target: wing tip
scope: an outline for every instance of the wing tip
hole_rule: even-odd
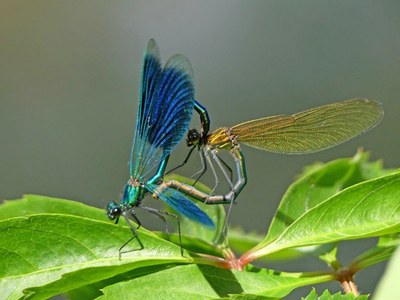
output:
[[[189,75],[189,76],[192,82],[193,81],[194,75],[194,73],[192,65],[189,60],[185,55],[181,54],[176,54],[171,57],[168,60],[165,65],[164,69],[172,68],[182,73]]]
[[[160,58],[159,51],[157,44],[155,40],[155,39],[152,38],[148,41],[145,53],[145,56],[150,55],[156,57],[158,59]]]
[[[363,133],[376,126],[382,119],[384,115],[384,113],[383,104],[380,102],[372,99],[364,98],[354,98],[347,101],[356,101],[363,102],[367,105],[368,105],[375,110],[375,117],[371,125],[365,129],[366,130],[361,133]]]

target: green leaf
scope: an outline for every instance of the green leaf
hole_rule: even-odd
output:
[[[382,169],[381,161],[369,163],[368,161],[369,153],[358,152],[354,158],[349,158],[339,159],[320,165],[314,166],[306,171],[304,175],[291,185],[286,192],[272,221],[267,236],[266,241],[273,241],[287,228],[303,214],[325,200],[339,192],[345,188],[355,184],[388,173]]]
[[[23,295],[23,291],[33,299],[42,299],[118,275],[129,270],[150,265],[177,263],[188,263],[192,259],[181,256],[179,247],[160,238],[146,230],[139,230],[139,236],[144,246],[143,250],[138,251],[138,243],[133,239],[125,249],[132,252],[123,254],[120,261],[119,256],[119,248],[133,236],[128,227],[116,226],[110,222],[104,222],[83,217],[57,214],[38,214],[25,217],[18,217],[0,221],[0,231],[2,235],[0,242],[0,289],[4,298],[17,299]],[[70,203],[73,207],[76,203]]]
[[[324,244],[344,240],[363,238],[396,233],[400,231],[400,172],[395,174],[364,182],[350,187],[332,197],[309,210],[300,217],[288,227],[273,241],[268,237],[258,245],[242,256],[241,261],[245,264],[257,258],[283,249],[302,246]]]
[[[187,250],[194,252],[205,254],[222,257],[223,253],[221,248],[215,245],[211,244],[203,239],[191,236],[183,235],[181,237],[182,247]],[[180,245],[179,239],[179,235],[176,233],[168,234],[164,232],[153,232],[160,237],[173,243],[177,245]]]
[[[305,298],[302,297],[302,300],[318,300],[318,295],[315,289],[313,288],[309,295]]]
[[[376,161],[370,162],[369,160],[370,156],[370,152],[366,152],[361,148],[359,148],[353,158],[344,158],[346,159],[350,159],[354,161],[359,163],[359,168],[356,173],[359,178],[363,180],[368,180],[392,174],[399,170],[397,169],[383,168],[383,161],[380,159]],[[319,162],[314,162],[313,164],[307,165],[303,168],[303,172],[297,177],[300,178],[312,173],[318,170],[326,164]]]
[[[336,293],[332,295],[328,290],[325,290],[321,296],[318,296],[318,295],[314,288],[306,298],[301,297],[304,300],[367,300],[369,295],[365,295],[355,296],[353,293],[341,294],[341,292]]]
[[[107,219],[105,210],[100,209],[86,205],[80,202],[50,197],[35,195],[31,195],[27,194],[22,199],[14,200],[7,200],[2,204],[0,206],[0,220],[8,219],[14,217],[26,216],[35,214],[48,213],[66,214],[85,217],[102,221],[106,221]]]
[[[363,253],[356,258],[349,264],[349,268],[353,270],[361,270],[386,260],[390,258],[395,250],[400,244],[400,234],[395,234],[393,235],[380,237],[377,245]]]
[[[10,299],[45,299],[63,293],[67,294],[73,299],[94,298],[106,293],[102,298],[134,298],[203,299],[227,298],[236,299],[263,299],[282,298],[298,287],[333,280],[334,275],[321,275],[317,273],[281,273],[270,270],[260,270],[248,266],[245,271],[226,270],[192,263],[213,264],[223,252],[216,244],[223,242],[221,232],[226,219],[223,205],[200,205],[216,222],[216,229],[211,231],[196,223],[182,219],[182,244],[185,249],[206,254],[205,256],[185,253],[185,257],[181,257],[178,235],[173,233],[168,237],[163,233],[153,233],[143,229],[137,230],[145,248],[137,252],[139,245],[136,240],[130,241],[124,250],[131,251],[119,257],[119,248],[133,236],[130,230],[123,221],[116,225],[108,220],[104,210],[90,207],[78,202],[27,194],[23,199],[6,202],[0,206],[0,231],[2,235],[0,242],[0,290],[3,297]],[[257,235],[230,230],[231,243],[242,252],[251,247],[256,247],[242,257],[242,261],[257,258],[254,254],[267,254],[269,258],[288,258],[307,253],[319,254],[330,249],[333,241],[396,233],[399,229],[400,173],[353,186],[353,184],[376,176],[385,172],[379,163],[367,163],[367,154],[359,154],[357,158],[338,161],[314,168],[293,184],[286,195],[278,213],[266,239]],[[388,258],[398,240],[397,236],[390,240],[381,238],[376,248],[366,252],[352,262],[360,268]],[[197,183],[196,188],[208,193],[207,187]],[[184,177],[173,176],[174,179],[186,182]],[[332,261],[332,257],[326,254],[326,261]],[[216,259],[206,256],[214,255]]]
[[[337,271],[342,267],[340,263],[337,258],[337,245],[335,245],[335,246],[330,249],[329,249],[320,255],[319,256],[320,259],[325,262],[335,270]],[[326,245],[331,245],[332,243],[328,244]]]
[[[101,291],[104,287],[135,278],[145,276],[149,274],[161,271],[161,270],[171,268],[171,265],[153,265],[134,269],[124,273],[119,274],[116,276],[99,281],[92,284],[68,291],[66,294],[70,300],[94,299],[104,294]]]
[[[379,300],[394,299],[393,297],[397,298],[400,293],[399,277],[400,263],[400,247],[398,247],[391,259],[386,269],[385,273],[381,279],[374,295],[374,300]]]
[[[232,248],[234,250],[240,253],[244,253],[244,252],[258,244],[258,243],[264,239],[264,236],[260,235],[255,232],[245,232],[242,228],[236,227],[229,227],[228,236],[229,244]]]
[[[309,256],[320,257],[331,251],[336,248],[336,243],[331,243],[331,244],[312,246],[284,249],[280,251],[269,254],[260,258],[263,261],[268,262],[288,260],[298,259],[298,258],[306,255]],[[254,232],[245,233],[242,228],[229,228],[229,243],[233,250],[239,253],[243,253],[254,247],[263,240],[262,236]]]
[[[332,277],[327,275],[316,275],[308,277],[301,273],[294,274],[280,273],[272,271],[255,269],[250,272],[244,272],[220,269],[208,266],[184,265],[154,273],[127,281],[117,283],[104,288],[104,296],[97,299],[127,299],[133,296],[138,299],[183,299],[187,300],[194,299],[212,299],[236,295],[245,296],[246,294],[280,298],[284,297],[297,287],[324,282],[332,279]]]

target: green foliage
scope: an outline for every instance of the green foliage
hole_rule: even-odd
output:
[[[314,289],[313,289],[309,295],[305,298],[302,298],[302,300],[366,300],[368,299],[368,295],[355,296],[354,294],[350,293],[344,294],[344,295],[339,292],[332,295],[328,290],[325,290],[319,297],[317,293]]]
[[[395,294],[396,296],[400,295],[399,275],[400,265],[400,248],[397,248],[390,261],[387,267],[387,270],[380,282],[377,289],[376,293],[374,297],[375,300],[380,300],[391,299]]]
[[[253,249],[251,255],[259,257],[282,249],[331,243],[344,240],[380,236],[382,235],[393,234],[400,231],[400,209],[399,205],[400,193],[400,172],[395,174],[364,182],[350,187],[340,193],[336,194],[325,201],[314,206],[306,211],[272,240],[268,236]]]
[[[246,233],[239,229],[230,229],[229,244],[240,255],[236,258],[223,240],[221,230],[225,219],[223,208],[216,205],[202,206],[216,222],[217,230],[207,231],[199,225],[182,219],[184,257],[182,256],[177,234],[154,233],[142,228],[137,230],[145,249],[141,249],[136,240],[129,241],[120,258],[119,248],[133,236],[124,221],[117,225],[107,219],[105,211],[77,202],[35,195],[27,195],[18,200],[6,201],[0,207],[0,299],[46,299],[59,294],[66,294],[71,299],[130,299],[133,295],[139,299],[212,299],[221,298],[244,299],[281,299],[296,288],[344,278],[351,278],[357,271],[386,260],[391,257],[399,243],[400,221],[400,172],[384,170],[379,162],[368,162],[368,155],[360,152],[353,158],[340,159],[324,164],[312,165],[287,190],[265,237],[254,233]],[[250,266],[250,262],[294,259],[306,255],[311,255],[326,262],[329,267],[323,272],[288,273]],[[343,267],[336,257],[337,244],[344,240],[368,238],[379,237],[377,245],[354,258],[349,265]],[[320,297],[313,291],[304,299],[366,299],[366,296],[331,294],[326,290]],[[385,281],[396,280],[399,268],[398,251]],[[176,180],[186,180],[175,176]]]

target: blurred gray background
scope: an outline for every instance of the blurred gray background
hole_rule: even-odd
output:
[[[129,175],[128,163],[135,122],[143,51],[149,38],[156,38],[163,61],[175,53],[183,53],[189,58],[194,68],[197,99],[208,109],[214,128],[269,115],[292,113],[348,98],[363,97],[374,99],[383,103],[386,115],[380,125],[368,133],[342,145],[316,154],[297,156],[278,155],[243,147],[247,163],[249,181],[232,213],[231,223],[264,234],[284,192],[304,165],[317,161],[325,161],[353,155],[360,146],[372,152],[372,159],[383,159],[386,167],[398,167],[400,88],[400,1],[394,1],[158,1],[77,1],[25,1],[1,0],[0,8],[0,199],[18,198],[24,193],[34,193],[77,200],[103,208],[109,200],[117,199]],[[383,268],[379,266],[360,273],[358,277],[361,292],[372,292]],[[302,271],[306,263],[311,271],[325,266],[305,259],[302,266],[294,264],[272,266],[281,270]],[[344,264],[362,250],[358,243],[345,244],[343,254]],[[188,152],[183,144],[174,152],[170,162],[171,167],[180,163]],[[191,175],[198,167],[195,155],[190,165],[181,171],[183,175]],[[148,198],[146,205],[153,205],[154,200]],[[309,286],[300,295],[308,294]],[[331,288],[340,289],[336,283]]]

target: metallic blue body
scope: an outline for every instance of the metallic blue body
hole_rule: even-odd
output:
[[[200,116],[201,126],[201,130],[202,130],[201,134],[203,138],[206,138],[210,128],[210,119],[207,111],[205,107],[198,102],[196,100],[194,103],[194,108],[196,111]]]
[[[143,197],[149,192],[166,203],[176,211],[191,219],[207,226],[214,226],[212,220],[194,203],[178,190],[166,187],[158,192],[157,188],[162,182],[169,156],[174,147],[179,143],[186,134],[194,109],[200,112],[201,123],[207,122],[208,115],[205,109],[194,100],[194,88],[192,68],[187,58],[182,55],[175,55],[168,60],[164,67],[162,67],[158,50],[155,41],[151,39],[148,43],[147,49],[145,53],[142,74],[142,78],[134,139],[130,159],[130,178],[125,187],[123,196],[120,203],[111,202],[107,208],[109,219],[115,219],[127,211],[134,212],[134,207],[140,206]]]

